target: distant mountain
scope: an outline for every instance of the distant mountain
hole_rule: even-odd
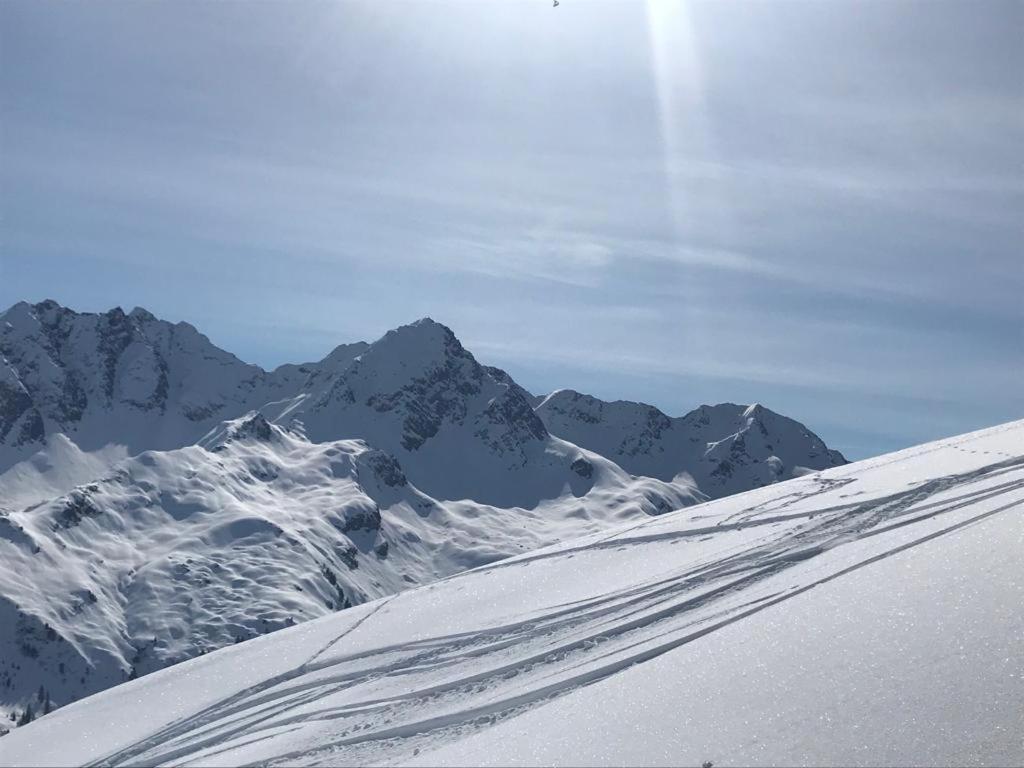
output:
[[[827,448],[823,441],[803,425],[757,404],[749,406],[726,403],[712,406],[704,405],[682,417],[671,418],[653,406],[629,401],[608,402],[571,390],[558,390],[542,400],[535,410],[551,432],[573,443],[606,456],[631,473],[667,480],[690,479],[709,497],[717,498],[847,463],[841,453]]]
[[[206,651],[543,545],[843,462],[803,426],[756,406],[708,406],[675,420],[647,405],[603,402],[565,390],[544,398],[534,397],[502,370],[480,364],[448,328],[427,318],[390,331],[377,341],[340,345],[322,360],[265,371],[219,349],[189,324],[161,321],[143,309],[81,314],[50,301],[15,305],[0,315],[0,647],[2,709],[18,713],[44,689],[51,707]]]
[[[360,438],[397,456],[411,480],[431,495],[447,500],[468,499],[500,506],[532,507],[544,499],[556,497],[569,487],[577,496],[588,491],[607,469],[581,457],[577,447],[551,436],[533,409],[529,395],[502,371],[480,365],[448,328],[427,318],[388,332],[382,339],[368,346],[326,390],[312,397],[304,393],[275,418],[282,424],[298,418],[307,436],[315,442],[345,438]]]
[[[16,477],[0,478],[0,487],[13,491],[0,500],[0,507],[14,498],[31,502],[34,489],[62,491],[93,476],[97,461],[107,466],[115,460],[144,450],[177,448],[194,442],[220,421],[236,417],[282,394],[291,394],[305,376],[300,369],[274,376],[219,349],[188,323],[168,324],[139,307],[126,314],[119,307],[105,313],[78,313],[49,300],[33,305],[22,302],[0,314],[0,474],[49,446],[62,455],[61,467],[49,467],[43,458],[44,473],[21,468]]]

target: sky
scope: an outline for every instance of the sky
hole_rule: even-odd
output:
[[[1024,416],[1024,3],[878,0],[705,1],[502,0],[329,2],[4,2],[0,3],[0,306],[52,298],[83,312],[140,305],[169,320],[186,320],[242,359],[265,366],[318,359],[341,342],[369,339],[425,315],[447,324],[482,362],[502,366],[534,393],[568,387],[609,399],[642,400],[677,416],[704,402],[757,402],[798,419],[854,459]]]

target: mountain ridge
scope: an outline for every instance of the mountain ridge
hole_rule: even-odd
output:
[[[67,434],[78,449],[101,455],[104,446],[124,446],[110,454],[121,459],[141,450],[172,449],[193,443],[218,424],[258,408],[273,421],[301,420],[312,440],[365,437],[399,453],[416,451],[434,437],[443,444],[454,421],[460,420],[491,453],[506,454],[506,462],[480,462],[466,477],[479,476],[480,483],[456,482],[430,490],[447,497],[487,494],[503,482],[502,472],[532,460],[547,464],[538,445],[550,434],[610,457],[633,474],[694,483],[714,497],[793,476],[800,469],[819,470],[846,461],[802,425],[763,408],[763,413],[788,433],[805,437],[795,456],[774,461],[776,446],[750,432],[756,424],[765,437],[764,421],[739,413],[745,406],[703,406],[681,417],[669,417],[654,406],[624,400],[607,402],[570,390],[558,390],[546,396],[533,396],[502,369],[479,364],[449,328],[427,317],[388,332],[379,341],[338,345],[319,362],[281,365],[269,371],[243,361],[219,348],[187,322],[170,323],[137,306],[127,315],[119,306],[104,313],[79,313],[48,300],[34,304],[19,302],[0,315],[0,474],[44,448],[52,435]],[[450,445],[421,453],[435,477]],[[488,395],[473,413],[463,412],[473,394]],[[383,428],[381,424],[401,415],[401,441],[394,443],[396,424]],[[493,496],[498,503],[520,503],[507,489]],[[614,441],[593,435],[595,423],[614,436]],[[85,480],[92,467],[67,474],[70,479]],[[479,456],[473,453],[460,458],[473,464]],[[753,434],[753,451],[745,442]]]
[[[549,430],[574,443],[612,458],[628,471],[669,481],[686,475],[713,498],[791,478],[803,471],[815,471],[847,463],[842,454],[829,448],[805,426],[757,403],[750,405],[727,403],[701,406],[680,417],[670,417],[654,406],[627,400],[606,401],[569,389],[559,389],[545,397],[535,408]]]
[[[7,620],[0,625],[0,646],[9,650],[5,712],[21,713],[44,680],[50,707],[234,641],[370,600],[552,542],[784,479],[799,469],[825,469],[834,457],[807,428],[759,406],[705,406],[675,420],[646,404],[607,403],[563,389],[542,399],[523,389],[506,371],[480,363],[449,328],[427,317],[392,330],[376,341],[338,345],[318,363],[285,364],[267,372],[220,349],[189,324],[164,322],[142,308],[82,314],[49,301],[17,304],[0,315],[0,594]],[[798,434],[794,456],[774,457],[777,426]],[[267,588],[253,574],[275,574],[301,590]],[[230,620],[245,605],[254,606],[264,621]],[[608,446],[580,426],[615,437]],[[625,409],[627,418],[596,418]],[[307,520],[300,532],[288,520]],[[657,474],[659,460],[672,470]]]

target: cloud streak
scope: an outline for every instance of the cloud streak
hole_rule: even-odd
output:
[[[554,14],[542,3],[486,2],[207,5],[185,14],[175,2],[70,4],[0,3],[0,122],[1,304],[50,296],[82,309],[141,304],[172,318],[190,319],[231,350],[264,365],[319,357],[337,342],[376,334],[428,313],[451,324],[469,345],[535,382],[649,399],[679,412],[698,399],[769,399],[807,422],[857,421],[851,440],[929,438],[927,409],[944,411],[933,423],[964,430],[1024,413],[1020,375],[1024,352],[1020,147],[1024,142],[1019,3],[990,2],[982,15],[967,4],[942,2],[753,4],[687,3],[577,3]],[[892,416],[908,403],[919,404],[903,420]]]

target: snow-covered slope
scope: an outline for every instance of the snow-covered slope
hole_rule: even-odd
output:
[[[268,403],[326,389],[369,345],[363,342],[340,345],[320,362],[282,366],[269,373],[218,348],[188,323],[168,323],[139,307],[126,314],[118,307],[104,313],[79,313],[49,300],[35,304],[19,303],[0,314],[0,507],[12,509],[46,499],[91,479],[121,459],[148,450],[169,450],[192,444],[220,422],[237,418]]]
[[[206,655],[69,705],[0,739],[0,764],[25,765],[452,764],[802,764],[819,765],[1022,764],[1024,585],[1020,564],[1024,533],[1024,421],[836,468],[534,551]]]
[[[126,314],[119,307],[105,313],[78,313],[49,300],[33,305],[21,301],[0,315],[0,487],[4,492],[1,504],[10,508],[18,501],[29,503],[46,497],[33,489],[68,488],[61,476],[73,484],[89,478],[90,466],[109,462],[145,450],[176,448],[193,442],[220,421],[238,416],[286,391],[300,375],[275,377],[222,351],[189,324],[163,322],[139,307]],[[6,471],[25,459],[55,468],[37,484],[6,475]],[[75,445],[74,455],[58,436]]]
[[[607,459],[565,444],[569,462],[582,462],[591,469],[587,479],[572,473],[564,488],[529,508],[498,508],[471,501],[437,501],[416,488],[394,456],[355,440],[312,443],[255,415],[223,424],[196,445],[171,451],[147,452],[122,462],[111,474],[50,502],[0,516],[0,702],[5,710],[21,714],[28,705],[56,707],[127,679],[237,642],[572,536],[691,504],[699,499],[684,486],[629,475]]]
[[[784,480],[803,473],[846,464],[840,452],[831,450],[805,426],[757,404],[749,406],[726,403],[713,406],[704,405],[682,417],[672,418],[650,405],[626,401],[608,402],[570,390],[558,390],[542,400],[536,410],[548,429],[555,435],[608,457],[633,474],[671,480],[677,477],[691,479],[708,497],[717,498]]]
[[[300,418],[306,434],[314,441],[356,437],[396,455],[411,480],[423,490],[441,499],[470,499],[495,505],[531,507],[560,493],[570,485],[578,495],[593,485],[595,469],[589,460],[581,457],[577,447],[550,435],[534,411],[526,393],[502,371],[480,365],[448,328],[427,318],[392,331],[363,351],[326,391],[318,395],[301,394],[276,420],[284,424]]]

